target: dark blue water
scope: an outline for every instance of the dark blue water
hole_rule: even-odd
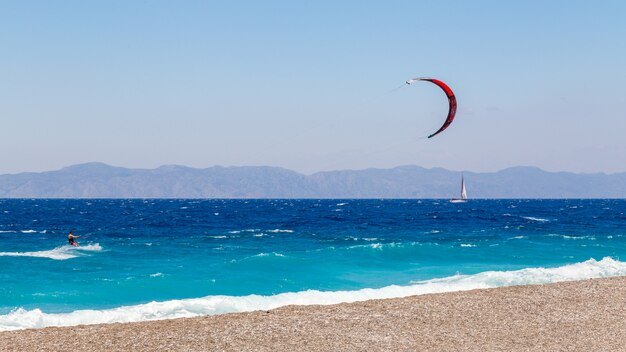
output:
[[[507,272],[528,268],[555,268],[606,257],[615,259],[603,265],[619,265],[626,256],[626,200],[473,200],[459,205],[441,200],[5,200],[0,201],[0,319],[27,320],[15,312],[20,307],[23,314],[39,309],[42,314],[65,313],[88,309],[104,310],[124,306],[134,306],[153,301],[169,301],[212,296],[276,295],[284,292],[356,290],[400,285],[404,286],[431,279],[483,273],[489,271]],[[80,235],[78,248],[67,246],[67,233],[71,230]]]

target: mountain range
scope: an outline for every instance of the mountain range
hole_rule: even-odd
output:
[[[401,166],[389,169],[376,169],[327,171],[306,175],[282,168],[262,166],[232,167],[215,166],[202,169],[174,165],[162,166],[155,169],[135,169],[116,167],[101,163],[87,163],[67,167],[54,171],[0,175],[0,198],[450,198],[459,196],[461,172],[437,168],[429,169],[417,166]],[[626,173],[606,174],[601,173],[583,174],[564,172],[548,172],[535,167],[513,167],[496,172],[480,173],[465,171],[463,173],[470,198],[626,198]]]

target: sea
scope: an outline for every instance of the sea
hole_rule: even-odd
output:
[[[52,326],[141,321],[270,309],[291,304],[329,304],[433,293],[626,275],[626,200],[593,199],[567,200],[470,200],[465,203],[451,203],[447,200],[331,199],[261,199],[257,200],[195,199],[0,199],[0,331]],[[78,248],[67,244],[69,230],[78,236]]]

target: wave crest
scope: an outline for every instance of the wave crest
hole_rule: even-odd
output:
[[[376,289],[367,288],[355,291],[336,291],[326,292],[314,290],[279,294],[271,296],[250,295],[246,296],[209,296],[200,298],[155,302],[104,310],[80,310],[68,313],[59,313],[51,314],[43,312],[39,309],[27,310],[20,308],[0,317],[0,331],[15,330],[29,328],[40,328],[50,326],[70,326],[84,324],[93,324],[143,321],[260,310],[266,310],[288,305],[323,305],[426,294],[519,285],[540,284],[596,278],[626,275],[626,263],[607,257],[599,261],[592,259],[579,263],[553,268],[529,268],[513,271],[492,271],[469,275],[456,275],[450,277],[413,282],[407,286],[394,285]]]

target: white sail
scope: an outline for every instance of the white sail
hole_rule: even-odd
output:
[[[467,200],[467,192],[465,187],[464,178],[462,175],[461,188],[461,197],[459,198],[454,198],[449,201],[452,203],[465,203]]]
[[[461,193],[461,199],[466,200],[467,198],[467,193],[464,181],[464,179],[462,176]]]

